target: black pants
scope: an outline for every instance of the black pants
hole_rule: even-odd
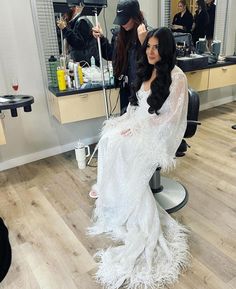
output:
[[[127,108],[129,102],[130,94],[130,87],[126,84],[125,86],[120,88],[120,109],[121,113],[123,111],[124,113],[125,108]]]

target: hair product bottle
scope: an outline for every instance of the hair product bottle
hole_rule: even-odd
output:
[[[58,85],[60,91],[66,90],[66,86],[65,73],[64,69],[59,68],[57,71],[57,75]]]
[[[78,70],[78,63],[74,63],[74,87],[77,89],[79,89],[79,85]]]
[[[90,62],[91,66],[91,68],[96,68],[95,60],[94,56],[91,56]]]
[[[81,65],[79,63],[78,68],[78,72],[79,84],[82,85],[84,83],[83,78],[83,74]]]
[[[59,61],[54,57],[56,56],[51,55],[49,59],[48,58],[49,63],[50,75],[49,74],[50,82],[50,86],[53,87],[58,87],[57,74],[57,68],[59,65]]]

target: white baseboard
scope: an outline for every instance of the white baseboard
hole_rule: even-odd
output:
[[[222,98],[215,100],[214,100],[210,102],[205,103],[200,105],[200,111],[201,111],[211,108],[221,105],[232,102],[233,101],[235,101],[235,96],[229,96],[227,97]]]
[[[0,164],[0,172],[8,169],[23,165],[32,162],[49,157],[69,151],[74,149],[76,145],[76,142],[72,142],[74,143],[71,143],[60,146],[53,147],[49,149],[44,150],[29,154],[25,155],[5,161]],[[99,138],[100,137],[96,136],[94,137],[80,140],[83,144],[89,145],[97,142]]]

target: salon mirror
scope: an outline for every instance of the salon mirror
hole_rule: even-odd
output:
[[[170,3],[170,25],[171,25],[175,15],[181,11],[178,8],[178,6],[179,0],[171,0]],[[194,18],[195,12],[197,9],[197,7],[196,0],[186,0],[187,6],[190,12],[193,16]],[[212,40],[206,40],[206,46],[207,50],[212,51],[212,42],[215,38],[215,32],[214,32]],[[199,39],[194,43],[195,49],[196,47],[198,51],[199,46],[201,46],[202,42],[200,44]],[[214,30],[216,26],[215,24],[217,20],[215,16],[214,28],[213,28]],[[216,6],[215,12],[217,8],[217,1],[214,1],[214,3]],[[209,2],[210,1],[205,1],[205,3]],[[203,50],[201,49],[200,49],[201,51]],[[216,17],[216,14],[215,15]],[[198,44],[197,42],[198,41]]]
[[[68,5],[67,0],[52,0],[53,4],[54,12],[55,23],[55,27],[57,34],[57,38],[59,50],[59,54],[63,54],[63,39],[61,31],[58,27],[56,23],[58,19],[62,18],[65,14],[69,12],[70,8]],[[109,38],[111,38],[111,34],[110,30],[113,26],[113,22],[115,15],[116,3],[113,3],[117,1],[109,1],[109,5],[105,8],[98,10],[102,12],[98,14],[98,20],[102,27],[104,28],[108,27],[108,30],[104,29],[104,34]],[[93,25],[95,25],[95,17],[93,16],[87,16]]]

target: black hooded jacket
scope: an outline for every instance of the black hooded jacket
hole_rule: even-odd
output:
[[[94,56],[97,65],[99,65],[99,58],[98,47],[96,39],[92,36],[92,29],[93,25],[88,19],[87,17],[82,17],[81,18],[79,14],[76,18],[70,21],[69,26],[63,29],[63,36],[67,41],[69,45],[69,52],[72,59],[77,62],[84,61],[90,63],[91,56]]]
[[[136,65],[138,52],[141,46],[139,40],[137,40],[132,42],[128,50],[127,61],[127,66],[126,64],[125,69],[122,74],[122,75],[116,77],[127,76],[128,78],[128,83],[130,87],[133,83],[135,79],[136,75]],[[117,39],[120,29],[121,28],[116,28],[111,30],[113,35],[112,38],[111,43],[109,43],[108,39],[104,37],[101,38],[101,44],[102,56],[104,59],[111,60],[114,62],[114,58],[116,53],[116,49]]]

